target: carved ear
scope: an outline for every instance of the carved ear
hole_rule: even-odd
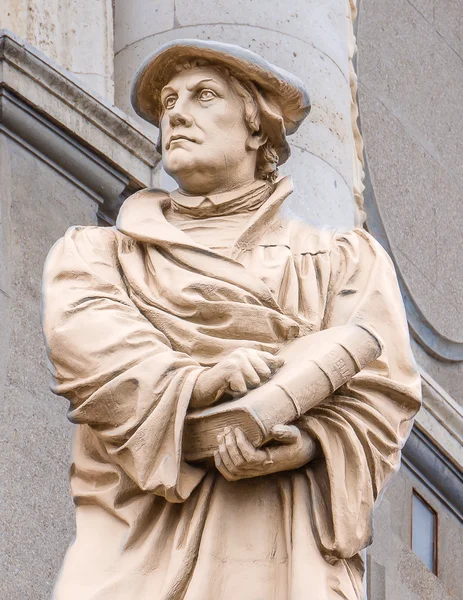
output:
[[[248,150],[253,150],[257,151],[261,147],[268,141],[268,135],[262,132],[261,126],[258,130],[250,134],[248,138],[246,146]]]

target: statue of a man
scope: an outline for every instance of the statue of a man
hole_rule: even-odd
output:
[[[372,510],[388,479],[399,467],[402,448],[420,403],[419,379],[410,350],[406,319],[392,264],[382,247],[362,229],[335,232],[281,219],[278,208],[291,191],[290,178],[278,178],[277,167],[290,156],[286,136],[295,131],[310,109],[303,82],[245,49],[215,42],[182,39],[163,46],[145,61],[135,78],[131,103],[140,115],[160,128],[159,145],[165,170],[177,181],[178,189],[171,193],[153,189],[139,192],[124,202],[115,228],[73,227],[52,248],[44,272],[44,328],[53,381],[52,390],[70,401],[69,419],[75,424],[71,481],[76,510],[77,537],[68,551],[54,593],[55,600],[357,600],[363,597],[361,550],[370,543]],[[291,339],[353,322],[374,328],[384,343],[381,356],[294,423],[279,423],[272,429],[272,444],[255,448],[241,428],[224,427],[212,462],[186,461],[183,434],[187,412],[222,402],[225,393],[239,395],[264,385],[283,364],[277,352]]]

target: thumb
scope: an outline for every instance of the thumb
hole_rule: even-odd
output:
[[[275,425],[271,430],[271,434],[274,439],[279,442],[285,444],[292,444],[298,441],[301,435],[300,431],[296,426],[290,425]]]

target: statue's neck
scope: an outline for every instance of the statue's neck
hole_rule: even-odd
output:
[[[205,218],[212,216],[235,214],[239,212],[252,211],[257,210],[266,200],[271,194],[273,190],[273,186],[266,181],[258,180],[242,186],[219,193],[195,196],[186,194],[180,190],[176,190],[170,194],[172,199],[172,209],[178,212],[189,215],[194,218]]]

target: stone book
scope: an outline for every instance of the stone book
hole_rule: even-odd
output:
[[[378,358],[382,351],[382,343],[376,333],[360,325],[346,325],[332,328],[298,338],[285,345],[279,353],[285,360],[284,364],[269,381],[239,398],[220,403],[208,408],[191,411],[186,417],[183,442],[185,458],[192,461],[210,458],[217,449],[217,436],[228,426],[233,428],[240,427],[255,447],[261,446],[271,439],[270,431],[274,425],[291,423],[332,394],[365,367]]]

